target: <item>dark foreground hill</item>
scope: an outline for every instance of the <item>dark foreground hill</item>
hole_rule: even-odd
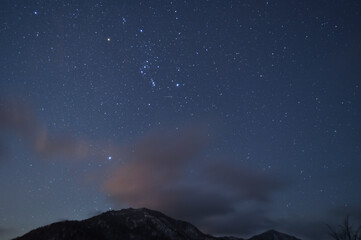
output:
[[[33,230],[22,236],[15,239],[18,240],[107,240],[141,240],[145,239],[150,240],[241,240],[244,239],[232,237],[214,237],[203,233],[191,224],[183,221],[173,219],[159,212],[143,208],[141,209],[133,209],[129,208],[118,211],[110,211],[82,221],[65,221],[59,222]],[[253,237],[248,240],[298,240],[297,238],[272,230]]]

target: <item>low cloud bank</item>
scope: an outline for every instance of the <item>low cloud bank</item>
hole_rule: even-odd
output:
[[[239,233],[263,227],[270,226],[272,222],[266,217],[267,211],[258,212],[257,208],[264,208],[271,202],[272,194],[282,190],[287,186],[286,182],[273,176],[251,170],[227,160],[215,160],[209,161],[202,159],[201,154],[205,149],[208,141],[205,132],[196,128],[189,128],[182,131],[170,132],[155,132],[145,137],[127,149],[126,162],[112,169],[104,185],[104,191],[115,201],[121,205],[126,204],[136,208],[145,207],[158,210],[175,217],[191,221],[203,229],[209,229],[211,225],[214,232],[224,233],[231,229],[235,230]],[[248,204],[253,203],[253,210],[246,212],[242,209],[243,204]]]
[[[47,158],[52,157],[59,157],[67,159],[81,159],[96,158],[105,159],[104,153],[112,153],[113,161],[109,171],[102,169],[90,176],[96,182],[96,186],[102,185],[102,191],[120,206],[145,207],[161,211],[173,217],[188,220],[211,233],[235,233],[247,233],[252,230],[270,226],[272,222],[268,219],[266,210],[258,211],[259,208],[265,209],[269,206],[273,194],[283,189],[288,184],[274,176],[254,171],[224,159],[216,160],[206,160],[202,155],[206,149],[209,142],[206,127],[198,125],[175,131],[156,130],[148,134],[129,146],[121,146],[117,144],[105,144],[101,141],[97,142],[74,138],[69,134],[58,135],[53,133],[43,124],[39,120],[34,111],[26,104],[14,101],[0,100],[0,130],[22,137],[34,152]],[[245,211],[242,207],[250,202],[254,203],[251,209]],[[3,144],[0,148],[0,154],[7,154],[6,149]],[[6,139],[2,138],[2,142],[6,145]],[[90,182],[84,186],[89,187]]]
[[[208,233],[217,234],[249,235],[272,228],[310,238],[317,237],[321,239],[327,234],[323,221],[312,219],[275,219],[271,217],[272,201],[272,195],[285,191],[290,184],[288,180],[277,176],[266,174],[238,164],[233,160],[226,159],[210,160],[204,157],[210,140],[207,134],[208,130],[202,126],[194,126],[175,131],[156,130],[142,137],[132,145],[125,146],[105,141],[92,141],[76,138],[69,134],[58,135],[51,132],[46,126],[39,121],[34,111],[26,104],[13,101],[0,99],[0,131],[5,134],[0,135],[0,159],[4,160],[10,153],[7,144],[7,136],[14,135],[22,138],[36,154],[48,158],[55,157],[63,159],[82,159],[87,163],[96,159],[106,159],[111,152],[112,160],[108,170],[101,169],[83,178],[90,177],[85,187],[102,186],[101,190],[112,200],[120,206],[145,207],[161,211],[173,217],[188,220]],[[330,219],[339,218],[347,214],[352,216],[357,221],[361,221],[361,212],[359,208],[339,207],[330,211]],[[0,229],[0,235],[6,233],[6,229]]]

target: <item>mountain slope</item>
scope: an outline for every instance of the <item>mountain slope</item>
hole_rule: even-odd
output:
[[[71,239],[82,240],[125,240],[129,239],[136,240],[146,239],[153,240],[215,240],[242,240],[241,238],[229,237],[214,237],[203,233],[190,223],[183,221],[173,219],[159,212],[143,208],[141,209],[134,209],[131,208],[118,211],[110,211],[82,221],[67,221],[59,222],[33,230],[26,234],[14,240],[65,240]],[[288,235],[272,231],[271,234],[264,233],[249,240],[298,240]]]

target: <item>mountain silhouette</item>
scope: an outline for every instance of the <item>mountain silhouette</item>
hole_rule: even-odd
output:
[[[274,230],[270,230],[261,234],[254,236],[247,240],[299,240],[301,239],[282,233],[278,232]]]
[[[152,240],[243,240],[245,239],[234,237],[216,237],[203,233],[190,223],[184,221],[172,219],[160,212],[144,208],[138,209],[129,208],[118,211],[109,211],[82,221],[64,221],[51,224],[31,231],[20,237],[15,238],[14,240],[106,240],[145,240],[143,239]],[[251,238],[248,240],[300,240],[296,238],[273,230],[271,230]]]

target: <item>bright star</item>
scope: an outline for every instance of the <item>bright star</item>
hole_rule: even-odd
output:
[[[107,41],[110,42],[112,40],[109,38],[107,38]]]
[[[112,158],[112,156],[108,156],[108,160],[111,160]]]

